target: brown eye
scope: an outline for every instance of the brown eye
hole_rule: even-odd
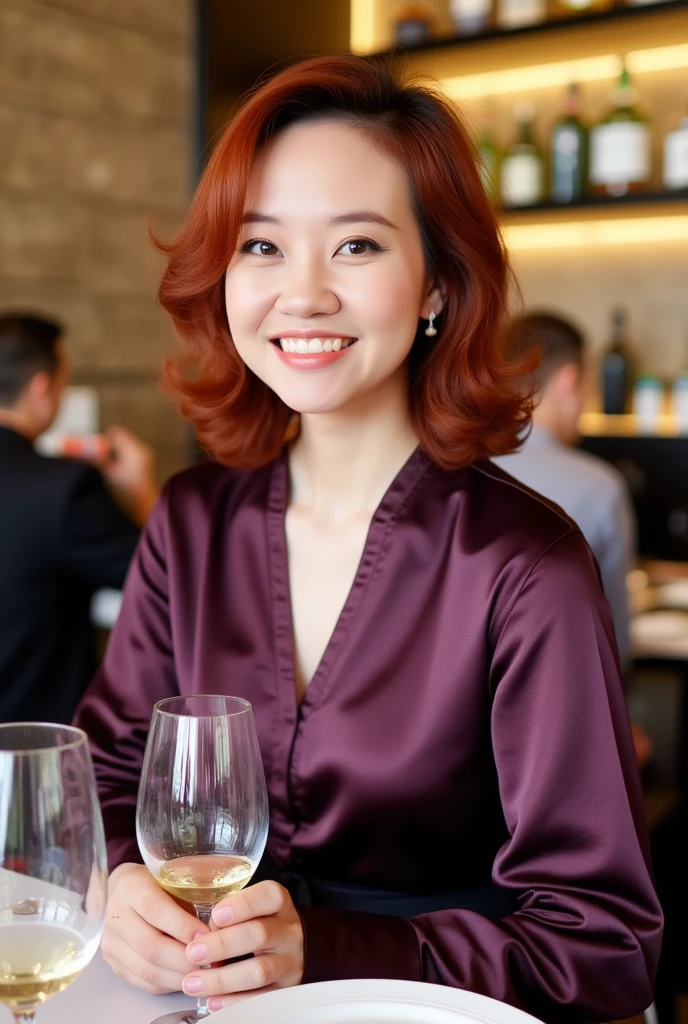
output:
[[[241,246],[240,252],[264,256],[275,256],[279,251],[278,247],[273,243],[266,240],[256,239],[250,239]]]
[[[346,248],[351,255],[364,255],[368,250],[368,245],[365,241],[359,240],[354,240],[346,243]]]

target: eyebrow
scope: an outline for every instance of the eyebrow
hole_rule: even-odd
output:
[[[383,216],[372,211],[355,211],[340,215],[331,219],[330,224],[339,225],[369,222],[379,224],[397,230],[397,226]],[[279,219],[273,216],[256,211],[248,211],[242,219],[242,224],[265,223],[278,225],[281,223]]]

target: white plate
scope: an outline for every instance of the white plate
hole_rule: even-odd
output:
[[[535,1019],[524,1012],[504,1003],[472,992],[419,982],[369,979],[354,979],[342,981],[325,982],[284,989],[245,999],[212,1015],[213,1024],[460,1024],[534,1024]]]

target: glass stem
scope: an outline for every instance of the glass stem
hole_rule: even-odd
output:
[[[213,907],[212,903],[207,905],[197,905],[195,909],[197,917],[201,922],[209,926]],[[207,1005],[207,996],[198,996],[197,1001],[196,1014],[198,1019],[202,1019],[212,1014]],[[210,969],[211,964],[205,964],[199,969]]]

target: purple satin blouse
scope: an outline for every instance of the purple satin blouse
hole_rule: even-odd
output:
[[[439,911],[408,919],[319,908],[302,909],[306,942],[305,981],[367,976],[426,980],[481,992],[553,1021],[604,1020],[629,1016],[649,1005],[661,934],[661,913],[649,877],[647,843],[634,753],[619,677],[611,617],[592,555],[576,526],[563,513],[487,462],[456,472],[441,471],[418,448],[396,476],[373,518],[355,580],[326,651],[299,708],[297,704],[285,530],[288,472],[286,458],[248,474],[207,462],[173,478],[149,521],[128,578],[123,608],[101,668],[75,719],[91,738],[112,864],[139,859],[134,826],[136,797],[148,725],[155,701],[180,693],[223,693],[247,698],[253,705],[270,798],[269,853],[278,867],[316,878],[406,892],[443,892],[495,883],[511,892],[517,909],[496,923],[468,909]]]

